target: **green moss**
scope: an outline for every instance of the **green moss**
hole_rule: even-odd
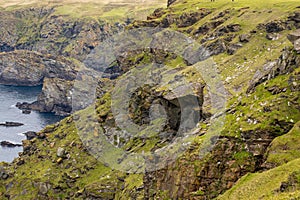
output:
[[[98,115],[101,117],[104,117],[108,115],[111,111],[111,94],[109,93],[105,93],[103,97],[101,99],[97,100],[96,110]]]
[[[143,174],[130,174],[127,178],[126,176],[125,182],[125,186],[126,190],[131,191],[135,190],[140,187],[143,186]]]
[[[238,162],[236,163],[242,165],[244,163],[246,163],[244,162],[250,159],[248,158],[252,155],[248,152],[246,151],[240,151],[242,152],[238,152],[233,155],[233,158]]]
[[[242,97],[236,97],[229,101],[229,106],[234,106],[234,113],[230,113],[226,115],[226,124],[223,133],[234,136],[238,136],[241,132],[245,132],[253,130],[265,130],[271,133],[275,136],[279,136],[287,132],[295,122],[300,121],[300,112],[298,108],[300,104],[299,99],[292,102],[293,97],[299,96],[299,92],[290,90],[289,82],[290,74],[282,75],[257,86],[254,93],[241,96]],[[267,89],[276,87],[279,91],[286,90],[286,92],[281,92],[277,94],[273,94]],[[297,68],[292,75],[298,73],[299,68]]]
[[[177,18],[187,12],[198,12],[200,8],[208,8],[213,12],[190,27],[182,28],[176,27],[175,22],[170,27],[183,32],[187,32],[198,41],[202,40],[203,36],[196,37],[193,33],[204,24],[212,21],[212,17],[229,8],[230,16],[222,26],[237,23],[241,25],[242,30],[236,33],[232,43],[238,42],[238,34],[243,34],[255,29],[257,33],[252,35],[250,42],[246,44],[233,55],[225,53],[213,57],[224,81],[231,77],[226,86],[229,92],[234,96],[228,106],[233,108],[226,116],[225,124],[222,131],[218,129],[213,132],[193,139],[191,147],[195,149],[184,153],[176,162],[174,169],[191,171],[199,175],[205,162],[209,161],[210,154],[202,160],[198,159],[200,146],[207,144],[210,137],[215,134],[220,134],[239,138],[243,132],[266,131],[275,137],[284,134],[296,122],[300,120],[299,99],[291,103],[292,98],[299,96],[299,92],[291,91],[288,83],[290,74],[281,75],[258,86],[253,94],[244,94],[249,82],[256,71],[268,60],[273,60],[279,56],[283,47],[289,45],[285,36],[290,30],[280,32],[282,36],[276,41],[270,41],[265,38],[266,31],[257,29],[258,24],[281,18],[284,19],[298,7],[298,0],[249,1],[243,0],[228,3],[228,0],[221,0],[214,2],[207,2],[192,0],[177,2],[161,17],[155,21],[161,21],[169,14],[174,14]],[[120,152],[108,145],[104,146],[106,163],[102,163],[90,154],[80,139],[96,141],[97,134],[104,132],[104,125],[116,128],[114,123],[108,123],[112,116],[111,109],[113,101],[111,92],[107,92],[102,98],[98,99],[95,107],[91,106],[86,109],[75,114],[83,119],[70,124],[71,118],[67,118],[59,123],[59,127],[53,126],[46,127],[47,139],[26,141],[35,148],[31,155],[24,155],[25,164],[18,166],[14,163],[8,168],[16,173],[8,180],[0,183],[0,197],[5,191],[5,184],[14,183],[8,192],[13,195],[20,196],[24,199],[36,199],[38,195],[38,189],[35,184],[41,182],[48,182],[55,187],[59,187],[64,191],[56,193],[51,189],[48,193],[49,198],[68,198],[73,194],[87,191],[105,198],[128,199],[143,199],[143,174],[127,174],[111,169],[115,167],[114,158],[120,156]],[[267,199],[295,197],[300,195],[298,191],[292,191],[281,193],[276,192],[282,182],[288,180],[289,175],[299,168],[298,151],[297,145],[299,128],[299,121],[290,132],[274,140],[267,154],[268,162],[283,166],[262,173],[250,174],[245,176],[229,191],[219,198],[224,199],[247,199],[254,194],[254,198],[263,198]],[[111,7],[96,3],[72,3],[57,6],[53,15],[67,15],[66,18],[81,18],[98,19],[103,17],[110,20],[123,20],[145,9],[140,7],[136,12],[133,7],[117,6]],[[182,75],[189,82],[203,83],[203,76],[192,66],[187,66],[184,60],[178,56],[174,59],[172,54],[159,54],[162,58],[164,64],[170,67],[160,71],[147,68],[139,69],[139,73],[132,74],[147,74],[151,71],[163,76],[162,83],[168,83],[154,90],[167,92],[175,86],[170,83],[176,75]],[[137,138],[132,138],[128,141],[121,139],[125,144],[122,150],[139,153],[152,151],[165,145],[158,136],[159,132],[154,128],[163,123],[163,119],[159,119],[139,133]],[[127,67],[131,69],[138,65],[151,64],[155,57],[148,52],[142,51],[130,56]],[[22,28],[29,23],[25,20],[20,23],[20,37],[19,44],[37,40],[36,30],[31,27],[24,33]],[[250,153],[244,150],[230,154],[237,164],[241,165],[252,158]],[[58,147],[63,147],[69,158],[64,158],[59,162],[56,154]],[[170,192],[174,194],[179,191],[154,191],[162,199],[169,199]],[[268,89],[275,86],[286,91],[278,94],[272,94]],[[207,122],[200,122],[201,131],[207,131],[210,127]],[[89,133],[82,138],[77,135],[81,128]],[[203,196],[207,191],[198,190],[190,195]],[[74,50],[71,43],[63,49],[66,53]],[[65,37],[55,39],[55,43],[63,43],[67,41]],[[177,174],[175,186],[180,186],[181,177]],[[247,6],[251,7],[241,15],[239,9]],[[92,125],[95,121],[100,123],[99,131]],[[66,181],[70,179],[76,180],[70,186]],[[119,93],[123,88],[116,88],[114,92]],[[122,104],[122,99],[116,99],[116,103]],[[224,35],[218,39],[225,39],[229,35]],[[178,73],[169,73],[175,69]],[[100,191],[109,188],[106,193]],[[299,68],[293,74],[299,73]],[[90,88],[81,88],[86,91]],[[285,125],[280,126],[279,121]],[[119,138],[114,136],[115,141]]]
[[[296,197],[300,195],[300,191],[294,191],[281,193],[277,192],[279,189],[283,181],[287,181],[290,175],[295,172],[299,170],[300,159],[295,160],[290,162],[279,167],[261,173],[249,174],[246,175],[239,180],[233,188],[229,190],[224,194],[216,199],[237,199],[244,200],[242,199],[248,200],[251,195],[251,199],[286,199],[282,197]]]
[[[267,157],[267,162],[275,164],[278,166],[298,158],[300,157],[299,151],[300,152],[299,142],[300,136],[300,122],[299,122],[294,125],[294,127],[288,133],[282,136],[275,138],[272,142],[268,150]]]
[[[194,195],[192,196],[203,196],[205,193],[201,190],[199,190],[190,194]]]
[[[95,19],[100,17],[103,19],[114,22],[121,22],[126,20],[127,18],[138,17],[141,19],[145,19],[147,15],[153,11],[157,6],[164,6],[164,3],[162,2],[158,4],[151,4],[145,3],[141,6],[138,2],[137,4],[127,2],[123,4],[108,4],[104,2],[85,2],[81,3],[75,2],[77,3],[69,3],[62,5],[58,6],[54,14],[59,15],[65,15],[72,18],[93,18]]]

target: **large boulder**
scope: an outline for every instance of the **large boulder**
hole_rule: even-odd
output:
[[[300,29],[298,29],[293,32],[288,34],[287,38],[289,39],[289,42],[290,40],[293,44],[296,40],[300,39]]]
[[[297,30],[289,34],[287,37],[289,40],[289,41],[293,43],[295,51],[296,50],[299,54],[300,52],[300,29],[297,29]]]
[[[299,39],[295,41],[294,44],[294,48],[299,54],[300,52],[300,39]]]

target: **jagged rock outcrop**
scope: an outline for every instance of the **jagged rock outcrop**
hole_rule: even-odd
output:
[[[282,54],[280,58],[278,60],[270,62],[264,65],[260,70],[256,71],[255,75],[254,76],[250,82],[250,86],[248,87],[247,92],[250,92],[254,90],[256,86],[279,75],[281,75],[286,74],[291,72],[300,65],[300,60],[299,56],[295,55],[291,49],[285,49]]]
[[[116,25],[112,25],[104,21],[89,19],[69,19],[63,16],[54,15],[55,7],[46,7],[44,8],[28,8],[18,9],[11,12],[4,11],[0,11],[1,20],[0,25],[3,34],[0,37],[0,52],[5,52],[12,51],[16,49],[23,49],[40,52],[44,54],[61,55],[72,57],[82,61],[84,60],[86,55],[90,53],[97,45],[109,35],[117,32],[123,29],[125,23],[117,23]]]
[[[30,86],[41,85],[45,77],[50,78],[59,78],[67,80],[74,80],[76,77],[76,72],[77,72],[75,64],[69,60],[63,57],[59,57],[50,55],[44,55],[40,53],[30,51],[19,50],[6,53],[0,53],[0,82],[1,84],[21,86]]]
[[[70,19],[63,16],[53,15],[55,7],[47,7],[43,8],[27,8],[17,9],[11,12],[5,11],[0,11],[1,20],[0,25],[3,34],[0,37],[0,84],[23,86],[32,86],[44,84],[43,91],[39,97],[37,102],[19,104],[18,107],[22,109],[24,113],[29,113],[31,109],[46,112],[54,112],[57,114],[69,114],[71,110],[71,101],[69,95],[71,88],[71,81],[75,79],[77,75],[77,70],[73,61],[64,57],[74,58],[81,61],[85,60],[86,56],[108,36],[121,30],[124,25],[117,23],[113,25],[101,20],[87,19]],[[48,78],[46,82],[44,82],[44,78]]]
[[[167,5],[168,7],[172,4],[176,2],[178,0],[168,0]]]
[[[296,50],[299,54],[300,52],[300,29],[297,29],[297,30],[292,33],[291,32],[288,36],[288,39],[293,43],[295,51]]]
[[[44,112],[53,112],[60,115],[65,115],[71,113],[72,109],[72,95],[73,81],[57,78],[45,78],[44,80],[42,92],[38,97],[37,103],[34,103],[37,107],[39,111]]]
[[[70,113],[72,109],[71,97],[72,81],[77,77],[77,66],[71,61],[63,57],[50,55],[44,55],[40,53],[29,51],[19,50],[5,53],[0,53],[0,84],[23,86],[28,86],[43,85],[42,92],[39,96],[37,102],[18,104],[16,105],[25,112],[32,110],[36,110],[42,112],[53,112],[60,115],[65,115]]]
[[[41,112],[52,112],[58,115],[64,116],[69,115],[72,111],[72,92],[74,81],[66,80],[67,79],[53,78],[44,78],[42,91],[39,95],[37,101],[31,103],[25,102],[21,103],[21,102],[16,103],[18,104],[15,106],[24,111],[29,111],[33,110]]]

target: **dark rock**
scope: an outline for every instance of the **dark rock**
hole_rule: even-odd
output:
[[[274,86],[267,88],[268,91],[272,93],[272,95],[278,94],[286,91],[286,88],[282,88],[284,89],[277,87],[279,86]]]
[[[31,112],[32,110],[41,111],[41,108],[37,101],[36,101],[32,103],[25,102],[21,103],[19,101],[16,105],[16,107],[20,109],[20,111],[21,109],[23,113],[26,112],[24,113],[28,112]]]
[[[190,13],[186,13],[182,14],[179,18],[175,18],[176,24],[179,28],[187,27],[192,25],[199,21],[199,20],[203,18],[209,14],[211,13],[211,11],[207,9],[202,9],[197,12]]]
[[[24,110],[28,109],[26,110],[32,109],[30,107],[30,103],[25,102],[21,103],[22,102],[17,102],[16,107],[22,110],[24,109]]]
[[[226,51],[227,48],[224,41],[221,39],[219,39],[214,42],[208,45],[207,48],[211,54],[212,55],[217,55]]]
[[[230,13],[231,9],[226,9],[226,10],[221,12],[217,15],[210,19],[212,20],[216,20],[222,18],[226,15]]]
[[[243,45],[239,43],[235,44],[233,44],[228,47],[227,52],[229,55],[233,55],[239,48],[243,47]]]
[[[1,141],[0,144],[0,146],[5,147],[19,147],[23,145],[19,144],[16,144],[6,141]]]
[[[155,9],[153,13],[151,15],[147,17],[147,20],[150,20],[162,17],[166,12],[163,8],[157,8],[159,9]]]
[[[7,172],[2,168],[4,167],[0,167],[0,177],[1,179],[6,180],[9,176]]]
[[[237,32],[241,30],[241,26],[238,24],[231,24],[226,27],[227,28],[229,32]]]
[[[175,23],[177,26],[181,28],[190,26],[194,24],[204,17],[210,14],[212,12],[208,9],[202,9],[197,12],[188,13],[184,13],[178,17],[177,15],[172,14],[168,14],[161,20],[160,27],[165,28],[169,27],[170,25]]]
[[[18,166],[25,164],[25,163],[24,159],[19,158],[16,163]]]
[[[7,122],[3,123],[0,123],[0,126],[12,127],[23,126],[24,124],[23,123],[15,122]]]
[[[294,24],[296,28],[300,28],[300,12],[298,12],[300,11],[296,12],[290,16],[289,15],[288,20],[294,22]]]
[[[280,192],[284,192],[288,187],[289,186],[288,183],[284,182],[282,182],[280,186]]]
[[[295,41],[294,44],[294,49],[298,52],[296,53],[300,53],[300,39],[299,39]]]
[[[279,75],[289,73],[291,72],[296,68],[294,67],[299,66],[300,62],[293,53],[291,53],[289,49],[285,49],[282,54],[278,60],[266,63],[261,69],[257,70],[254,76],[250,82],[250,85],[247,90],[247,93],[252,92],[253,92],[256,86]]]
[[[268,33],[266,36],[267,39],[270,40],[274,40],[272,41],[277,40],[279,39],[279,34],[277,33]]]
[[[167,5],[168,7],[172,4],[176,2],[178,0],[168,0]]]
[[[30,114],[31,112],[31,110],[22,110],[22,113],[25,114]]]
[[[289,33],[287,37],[291,43],[293,43],[297,40],[300,39],[300,29],[298,29],[296,30],[291,33]]]
[[[251,36],[250,34],[243,34],[239,36],[239,41],[242,42],[246,43],[250,41],[249,40]]]
[[[0,43],[0,52],[7,52],[15,50],[13,49],[15,48],[11,46],[6,43]]]
[[[31,140],[38,137],[39,136],[35,133],[37,132],[31,131],[29,131],[25,133],[22,133],[26,136],[27,140]]]
[[[206,34],[211,30],[215,29],[218,26],[224,23],[226,21],[222,20],[216,20],[218,21],[208,22],[198,28],[194,33],[194,35],[201,34]]]
[[[287,39],[288,37],[289,41],[293,43],[294,47],[294,49],[298,52],[296,53],[300,53],[300,29],[297,29],[297,30],[289,34],[288,33]]]
[[[268,34],[269,33],[277,33],[282,31],[286,29],[285,28],[282,22],[278,21],[274,21],[274,22],[267,23],[265,27]]]

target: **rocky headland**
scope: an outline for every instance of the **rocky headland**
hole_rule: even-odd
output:
[[[158,8],[144,20],[138,20],[128,23],[109,24],[94,18],[80,19],[56,14],[55,8],[24,8],[0,11],[2,18],[1,27],[6,26],[0,39],[1,44],[0,75],[3,84],[26,85],[44,85],[37,102],[19,103],[20,109],[70,115],[57,124],[47,126],[43,131],[25,133],[28,139],[23,141],[24,152],[11,163],[0,163],[0,197],[4,199],[199,199],[297,199],[300,195],[299,147],[300,117],[300,61],[299,46],[300,8],[297,0],[286,2],[276,0],[265,2],[234,2],[222,0],[214,2],[168,0],[168,8]],[[97,64],[96,56],[106,38],[121,30],[148,28],[154,33],[145,40],[152,47],[121,51],[129,44],[141,45],[135,40],[144,37],[137,34],[131,41],[119,38],[117,48],[118,55],[106,67],[102,77],[96,77],[95,102],[86,108],[80,106],[80,111],[72,113],[72,93],[76,80],[89,80],[81,89],[84,100],[95,77],[80,76],[80,71],[102,70]],[[189,37],[176,46],[167,46],[166,38],[173,39],[175,31]],[[202,45],[190,51],[172,52],[172,48],[187,47],[193,39]],[[139,166],[131,155],[143,155],[146,159],[145,168]],[[148,79],[133,90],[128,81]],[[123,91],[131,92],[128,102],[119,96]],[[215,127],[214,120],[221,120],[220,127]],[[216,70],[216,74],[207,73],[207,68]],[[125,114],[121,112],[125,103],[128,108]],[[158,160],[163,162],[162,166],[155,165]],[[218,108],[223,101],[225,109]],[[197,71],[196,65],[205,66]],[[129,123],[121,124],[124,117]],[[140,68],[150,63],[150,68]],[[192,135],[193,140],[184,140]],[[215,96],[222,96],[217,102]],[[138,72],[143,71],[143,78]],[[178,149],[183,151],[176,155]],[[210,86],[216,84],[216,89]]]

